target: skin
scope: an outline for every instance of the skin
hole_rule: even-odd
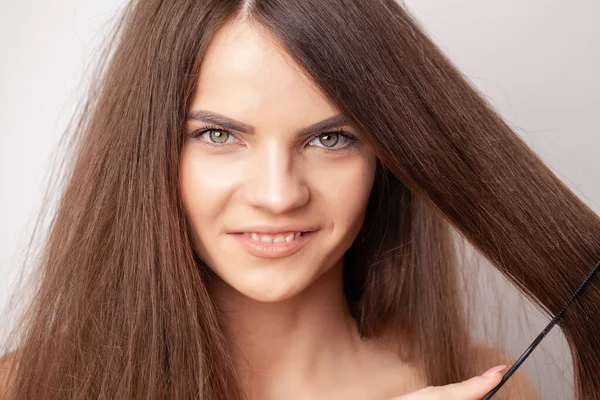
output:
[[[388,376],[390,368],[409,371],[384,344],[365,342],[358,337],[356,326],[347,309],[342,288],[342,256],[353,242],[363,223],[368,197],[373,184],[376,164],[376,157],[359,139],[355,146],[348,146],[342,136],[332,152],[327,150],[328,141],[311,136],[300,140],[295,136],[299,130],[340,113],[300,70],[266,31],[238,21],[223,27],[213,39],[204,59],[190,111],[209,110],[255,127],[254,135],[228,130],[233,136],[221,141],[229,142],[217,149],[206,144],[216,140],[208,134],[186,140],[181,159],[181,191],[187,214],[193,228],[195,247],[200,257],[218,276],[208,287],[216,302],[228,314],[228,326],[236,344],[237,361],[243,368],[245,385],[255,399],[290,398],[290,392],[301,398],[326,398],[346,387],[349,397],[360,382]],[[319,228],[308,244],[291,256],[275,259],[257,257],[245,251],[227,232],[238,231],[252,224],[284,225],[289,223],[309,224]],[[187,134],[204,127],[206,122],[191,120],[187,122]],[[357,136],[359,132],[345,124],[343,130]]]
[[[305,127],[338,114],[337,110],[298,68],[266,30],[237,21],[223,26],[214,39],[205,58],[190,111],[207,110],[219,113],[255,127],[254,136],[235,131],[224,148],[209,147],[198,138],[186,140],[181,160],[181,193],[193,231],[194,247],[216,276],[207,286],[219,308],[225,312],[225,321],[248,400],[303,399],[388,400],[479,399],[501,380],[501,372],[489,377],[477,377],[444,387],[428,387],[422,373],[412,366],[400,362],[392,346],[381,340],[361,340],[346,305],[342,289],[342,256],[354,240],[363,222],[365,209],[374,178],[375,158],[372,152],[360,143],[360,135],[349,125],[342,129],[359,137],[357,146],[345,148],[341,138],[341,152],[326,152],[321,141],[310,138],[296,139],[295,133]],[[245,252],[227,234],[251,224],[277,225],[297,222],[315,225],[318,230],[314,238],[300,251],[286,258],[262,259]],[[526,375],[517,373],[493,399],[532,400],[540,398]],[[12,384],[7,373],[17,365],[15,352],[0,356],[0,399],[9,398]],[[513,360],[486,345],[473,348],[474,359],[501,359],[503,363],[512,364]],[[203,122],[190,120],[186,132],[191,133],[204,126]],[[491,365],[475,365],[483,371]]]
[[[226,316],[226,328],[233,341],[235,361],[240,369],[242,385],[251,399],[388,399],[414,392],[427,386],[422,376],[413,366],[400,362],[391,346],[380,340],[360,340],[354,320],[347,309],[342,286],[342,256],[355,239],[363,223],[368,197],[373,185],[376,162],[373,152],[361,142],[360,134],[352,126],[344,125],[341,129],[358,137],[355,145],[347,146],[344,137],[339,137],[334,151],[327,151],[328,141],[319,139],[319,133],[301,139],[296,137],[297,131],[340,113],[297,66],[267,30],[237,19],[220,28],[207,50],[189,112],[209,111],[254,127],[254,134],[228,129],[218,124],[191,119],[187,121],[187,136],[181,157],[180,186],[187,216],[192,227],[194,246],[201,259],[216,275],[208,284],[209,291]],[[278,225],[295,223],[312,225],[318,229],[313,238],[299,251],[287,257],[272,259],[258,257],[247,252],[230,234],[255,224]],[[194,138],[189,135],[210,124],[214,129]],[[430,398],[431,391],[415,395],[409,399]],[[214,133],[221,133],[224,144],[209,145],[219,140]]]

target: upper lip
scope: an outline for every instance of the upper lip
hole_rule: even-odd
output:
[[[234,231],[234,233],[246,233],[269,234],[277,234],[291,232],[308,232],[316,230],[316,228],[312,226],[290,225],[278,226],[258,225],[244,228]]]

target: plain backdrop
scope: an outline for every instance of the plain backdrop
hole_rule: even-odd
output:
[[[596,0],[576,0],[568,2],[555,0],[409,0],[404,2],[450,59],[479,87],[510,124],[573,190],[596,211],[600,213],[600,41],[600,3]],[[108,21],[125,2],[115,0],[0,0],[0,187],[0,311],[5,309],[8,295],[23,261],[24,253],[42,200],[42,196],[58,141],[85,86],[86,67],[97,54],[99,44],[109,28]],[[568,354],[562,335],[554,331],[543,343],[543,348],[525,366],[536,382],[544,399],[572,399]],[[527,320],[526,332],[516,335],[506,344],[513,357],[517,357],[548,321],[534,316]]]

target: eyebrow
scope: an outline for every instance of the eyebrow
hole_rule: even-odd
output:
[[[187,116],[187,121],[193,120],[202,121],[220,126],[224,128],[250,134],[255,134],[256,130],[253,126],[232,119],[218,113],[205,110],[191,111]],[[349,124],[342,114],[338,114],[304,128],[297,132],[297,137],[305,136],[318,133],[325,130],[343,126]]]

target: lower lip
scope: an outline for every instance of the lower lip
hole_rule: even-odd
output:
[[[231,233],[230,235],[240,242],[245,249],[250,253],[258,257],[267,258],[280,258],[289,256],[300,250],[314,235],[317,231],[312,231],[310,232],[304,232],[297,238],[289,242],[275,243],[262,242],[254,240],[246,236],[242,233]]]

